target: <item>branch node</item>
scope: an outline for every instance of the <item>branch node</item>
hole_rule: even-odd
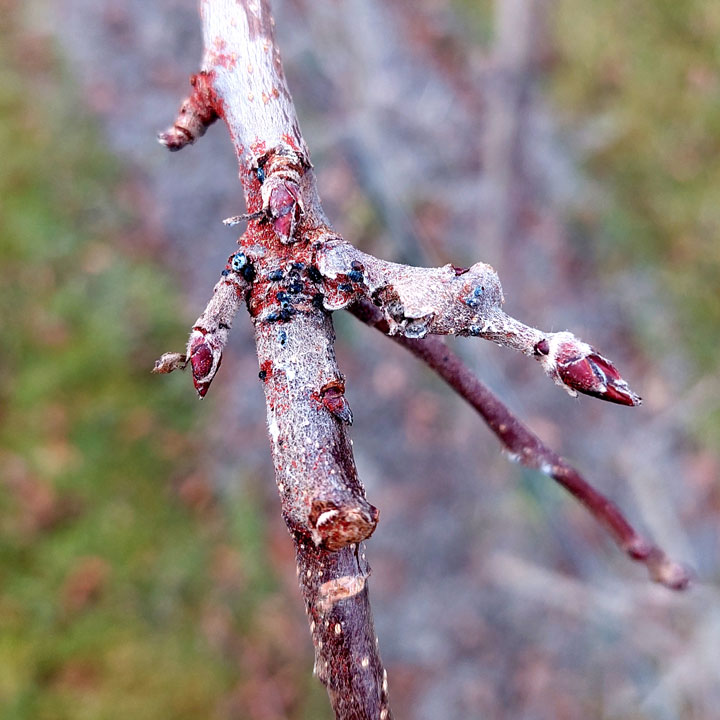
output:
[[[300,239],[296,234],[297,226],[305,210],[301,186],[303,177],[310,164],[305,156],[289,147],[281,146],[257,159],[257,164],[262,173],[258,175],[261,185],[262,212],[270,222],[281,243],[288,245]]]

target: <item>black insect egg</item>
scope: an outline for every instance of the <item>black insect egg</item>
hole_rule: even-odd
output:
[[[232,257],[231,264],[233,271],[237,272],[241,272],[246,265],[248,261],[246,255],[242,252],[238,252]]]

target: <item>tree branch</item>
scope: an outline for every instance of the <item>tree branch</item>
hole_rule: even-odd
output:
[[[439,338],[431,337],[419,340],[396,334],[393,339],[430,367],[479,413],[488,426],[517,462],[527,467],[539,470],[550,477],[567,490],[587,508],[591,514],[610,534],[619,547],[634,560],[645,564],[653,580],[675,590],[685,589],[689,585],[690,577],[686,569],[669,559],[663,551],[638,533],[630,524],[616,505],[592,486],[566,460],[549,448],[506,407]],[[356,317],[384,333],[390,329],[380,310],[367,301],[361,301],[348,308]]]
[[[338,720],[390,719],[386,675],[378,652],[367,590],[368,565],[359,544],[373,533],[379,513],[368,501],[358,478],[346,425],[353,419],[344,394],[344,381],[334,356],[334,333],[330,315],[317,300],[317,273],[314,256],[328,232],[307,150],[287,87],[272,30],[273,23],[267,1],[203,0],[201,4],[205,49],[201,76],[208,89],[199,99],[197,79],[192,96],[184,102],[173,131],[162,136],[182,138],[173,149],[180,149],[194,107],[211,116],[201,101],[206,99],[213,113],[226,121],[238,159],[250,223],[239,241],[240,251],[231,256],[210,302],[192,329],[186,356],[165,354],[157,370],[167,372],[190,360],[197,392],[203,397],[219,367],[224,344],[239,302],[245,300],[253,322],[276,478],[284,518],[294,540],[298,574],[315,648],[315,672],[326,686]],[[194,127],[206,126],[202,117],[196,117]]]
[[[246,214],[227,220],[228,224],[249,220],[207,306],[194,325],[185,354],[167,353],[157,362],[155,372],[169,372],[190,363],[197,393],[204,397],[219,368],[231,325],[241,303],[245,301],[253,323],[277,484],[285,520],[295,545],[298,575],[315,647],[315,672],[326,685],[337,720],[390,720],[386,675],[378,653],[366,585],[370,573],[362,543],[375,530],[379,512],[368,502],[357,474],[347,427],[353,421],[334,351],[332,311],[349,306],[368,323],[381,327],[432,367],[477,409],[504,443],[525,464],[547,472],[583,502],[631,556],[645,563],[655,578],[671,587],[683,587],[688,579],[661,551],[636,534],[617,509],[519,422],[504,407],[431,333],[479,336],[535,357],[554,381],[573,394],[578,391],[629,406],[640,402],[608,360],[570,333],[543,333],[502,313],[503,292],[494,269],[480,262],[469,268],[414,268],[384,261],[358,251],[332,231],[320,205],[313,170],[284,75],[267,0],[201,0],[205,50],[202,71],[191,79],[193,90],[172,127],[159,138],[171,151],[193,142],[217,116],[225,119],[239,163],[239,173],[245,196]]]

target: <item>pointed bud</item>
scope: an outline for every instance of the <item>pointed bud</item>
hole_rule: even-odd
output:
[[[345,396],[345,388],[344,381],[342,379],[330,381],[323,386],[318,393],[312,393],[315,400],[340,421],[351,426],[353,422],[353,415],[349,404]]]
[[[302,211],[300,188],[295,182],[285,180],[275,184],[269,192],[268,203],[269,212],[273,228],[284,244],[288,244],[294,241],[294,236],[296,224]]]
[[[348,402],[342,391],[337,388],[331,388],[322,395],[322,404],[329,412],[345,424],[352,425],[353,421],[353,414]]]
[[[205,335],[201,331],[194,329],[188,345],[188,354],[192,369],[193,381],[196,391],[201,398],[205,396],[221,362],[222,354],[220,350],[214,350],[207,340]]]
[[[578,391],[588,395],[612,402],[628,406],[636,406],[641,404],[641,398],[632,391],[611,362],[599,354],[589,345],[579,340],[569,332],[562,332],[551,335],[536,345],[536,352],[547,373],[555,379],[556,383],[562,385],[573,395]]]

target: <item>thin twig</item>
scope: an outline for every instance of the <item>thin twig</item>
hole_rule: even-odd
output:
[[[491,266],[481,262],[464,269],[449,264],[438,268],[415,267],[385,261],[360,251],[340,237],[334,236],[325,239],[317,254],[318,268],[323,277],[324,308],[336,311],[364,298],[379,307],[392,335],[401,334],[408,338],[422,338],[430,334],[469,336],[485,339],[519,351],[538,360],[548,376],[574,397],[579,392],[608,401],[628,406],[638,406],[642,401],[630,388],[610,361],[570,332],[545,332],[527,325],[506,314],[502,309],[504,298],[499,278]]]
[[[571,493],[611,535],[619,547],[634,560],[645,564],[652,579],[674,590],[683,590],[689,585],[690,575],[684,567],[669,559],[663,551],[636,531],[615,504],[592,486],[565,459],[549,448],[507,408],[439,338],[431,337],[419,340],[396,335],[392,338],[430,367],[476,410],[516,461],[527,467],[539,470],[550,477]],[[389,332],[387,324],[378,308],[367,302],[360,302],[348,308],[357,318],[385,333]]]

